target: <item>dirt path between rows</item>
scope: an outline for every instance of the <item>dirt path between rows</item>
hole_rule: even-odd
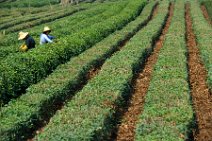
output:
[[[188,64],[189,80],[191,91],[192,100],[193,104],[193,108],[196,114],[197,128],[194,132],[194,139],[197,141],[212,141],[212,98],[208,87],[206,81],[207,76],[207,72],[201,60],[199,51],[197,47],[197,43],[195,39],[195,36],[192,29],[192,21],[190,15],[190,5],[186,3],[186,36],[187,40],[188,56]]]
[[[172,16],[173,16],[174,5],[172,3],[170,6],[169,15],[164,28],[161,35],[160,36],[158,41],[156,41],[154,50],[150,56],[147,59],[145,63],[143,71],[136,75],[134,79],[133,86],[133,91],[131,99],[130,98],[128,106],[124,111],[123,116],[121,120],[122,121],[120,125],[119,124],[117,128],[116,139],[114,140],[121,141],[134,141],[136,123],[138,119],[138,118],[141,113],[143,109],[145,98],[145,96],[148,90],[149,84],[151,79],[151,75],[155,64],[157,60],[159,52],[163,45],[164,39],[170,25]]]
[[[49,122],[51,118],[55,113],[63,108],[66,102],[62,101],[55,104],[51,107],[53,109],[52,114],[48,115],[46,115],[46,117],[45,121],[41,121],[43,122],[38,124],[40,124],[35,131],[33,131],[32,135],[26,140],[29,141],[34,141],[35,136],[42,133],[43,132],[45,127]],[[102,57],[105,59],[99,61],[99,62],[95,64],[98,64],[98,66],[95,66],[91,69],[90,69],[86,75],[84,82],[80,83],[76,90],[74,90],[74,94],[71,94],[69,98],[68,96],[66,99],[66,101],[70,101],[73,96],[78,92],[82,90],[85,85],[93,78],[97,75],[98,75],[99,72],[106,59],[106,58]],[[152,18],[158,6],[157,2],[155,6],[154,6],[152,11],[148,19],[142,23],[136,28],[134,33],[129,35],[130,36],[126,36],[126,38],[120,42],[120,43],[117,47],[117,48],[112,51],[107,55],[107,59],[111,57],[114,53],[116,53],[121,50],[134,35],[141,29],[148,24],[148,23]]]
[[[212,22],[207,11],[206,7],[203,5],[201,5],[201,9],[203,14],[205,18],[209,23],[210,24],[212,25]]]

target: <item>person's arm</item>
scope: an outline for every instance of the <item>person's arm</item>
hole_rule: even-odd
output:
[[[50,39],[49,39],[47,35],[44,35],[43,37],[47,42],[51,43],[54,42]]]
[[[55,37],[50,35],[48,35],[48,37],[50,40],[55,39]]]

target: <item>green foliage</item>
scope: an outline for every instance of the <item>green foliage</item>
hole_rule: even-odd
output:
[[[40,7],[40,11],[38,11],[35,13],[30,13],[18,16],[12,15],[8,17],[5,17],[1,18],[4,20],[0,21],[0,30],[5,30],[7,34],[17,31],[33,27],[34,26],[38,26],[36,25],[42,24],[60,19],[61,18],[66,17],[71,15],[75,12],[78,12],[82,10],[82,9],[86,9],[94,7],[100,4],[96,2],[97,3],[81,3],[78,5],[71,5],[64,8],[65,7],[58,6],[54,6],[53,10],[45,6],[42,10]],[[21,11],[22,10],[17,10],[17,12]],[[44,11],[43,10],[43,9],[48,9]]]
[[[92,6],[88,9],[77,13],[69,17],[64,18],[48,23],[53,32],[51,33],[58,39],[55,39],[59,41],[62,40],[60,39],[65,40],[69,37],[66,36],[72,36],[77,32],[82,29],[90,27],[93,24],[107,19],[123,10],[127,3],[126,1],[121,3],[108,2],[102,5],[96,4],[95,5],[97,6],[92,7]],[[4,58],[9,55],[13,56],[13,54],[19,52],[18,48],[22,42],[18,41],[17,38],[17,33],[13,33],[15,34],[10,34],[6,35],[3,41],[0,41],[1,48],[0,49],[1,54],[0,55],[0,60]],[[37,43],[36,47],[40,47],[39,44],[39,38],[41,31],[42,33],[43,27],[48,24],[42,24],[42,25],[31,28],[28,30],[26,29],[25,31],[29,32],[32,37],[35,38],[36,43]],[[18,28],[23,28],[22,26],[18,25]],[[53,45],[57,46],[56,44]]]
[[[84,8],[78,9],[80,8],[72,8],[69,10],[63,11],[63,10],[50,13],[39,13],[38,16],[33,15],[28,17],[27,18],[23,17],[19,20],[15,20],[11,21],[11,19],[9,19],[10,21],[0,25],[0,30],[5,30],[7,34],[8,33],[14,32],[25,29],[45,23],[53,21],[57,19],[59,19],[68,16],[72,15],[74,13],[79,11],[83,9]]]
[[[36,137],[37,140],[62,140],[65,138],[69,140],[104,140],[104,136],[108,136],[110,134],[110,130],[113,125],[111,122],[113,119],[113,115],[115,111],[114,106],[117,106],[122,103],[124,98],[129,94],[131,87],[130,87],[132,78],[135,70],[137,69],[140,62],[144,60],[146,52],[146,50],[152,50],[151,45],[160,32],[161,29],[168,12],[168,3],[164,2],[159,8],[158,15],[151,21],[131,39],[121,51],[115,54],[109,59],[107,59],[105,63],[102,67],[98,75],[91,80],[89,82],[80,92],[75,95],[71,101],[67,103],[65,107],[52,118],[50,122],[46,127],[43,133]]]
[[[0,9],[0,17],[2,18],[0,22],[1,24],[5,22],[2,21],[14,20],[16,19],[18,20],[24,17],[26,17],[30,15],[36,15],[40,13],[40,14],[43,13],[50,13],[54,11],[56,11],[62,9],[67,9],[71,7],[72,7],[72,5],[65,7],[65,8],[59,5],[52,5],[51,7],[47,6],[37,7],[31,7],[30,9],[26,7],[16,8],[14,7],[10,9],[6,8],[4,8]],[[80,3],[80,5],[84,4],[85,3]]]
[[[212,30],[211,26],[208,23],[204,17],[201,11],[199,3],[195,2],[191,2],[191,13],[193,24],[193,29],[197,40],[199,51],[200,49],[200,54],[203,62],[208,72],[208,76],[207,79],[209,86],[209,87],[212,91],[212,55],[212,35],[211,37]]]
[[[115,8],[105,15],[98,18],[102,22],[98,22],[93,24],[87,28],[80,30],[72,35],[62,39],[56,44],[52,44],[48,46],[36,48],[26,53],[22,54],[15,54],[1,61],[1,68],[0,66],[1,73],[0,75],[1,99],[8,101],[11,97],[17,97],[19,93],[24,91],[30,85],[39,81],[45,77],[49,74],[60,64],[66,62],[70,58],[81,53],[102,39],[116,30],[119,29],[131,20],[136,17],[136,16],[142,7],[141,2],[130,2],[121,12],[116,14],[114,12],[116,8]],[[109,19],[104,19],[107,14],[111,15]],[[118,8],[120,5],[113,5]],[[115,14],[114,16],[110,14]],[[97,19],[93,20],[96,21]]]
[[[17,1],[7,2],[1,3],[0,8],[6,8],[21,7],[39,7],[52,4],[59,4],[60,0],[44,0],[40,1],[36,0],[29,0],[31,1],[27,0],[15,0]]]
[[[48,108],[53,106],[57,101],[64,101],[69,95],[73,94],[72,89],[76,88],[85,79],[86,75],[91,68],[98,65],[116,50],[118,49],[120,42],[127,38],[139,29],[139,28],[149,17],[151,9],[155,3],[150,3],[145,9],[142,13],[136,20],[131,22],[125,27],[121,30],[117,31],[106,38],[91,48],[87,50],[78,56],[71,59],[67,64],[61,65],[50,75],[48,77],[37,84],[30,86],[27,90],[27,94],[23,95],[18,99],[10,102],[7,106],[2,108],[0,116],[1,119],[0,124],[0,135],[2,140],[11,140],[25,138],[27,133],[26,130],[29,130],[35,126],[38,121],[43,119]],[[145,4],[145,1],[141,4],[142,8]]]
[[[188,136],[192,131],[191,126],[193,126],[193,115],[192,106],[190,102],[189,90],[189,86],[187,80],[188,75],[187,70],[186,48],[185,35],[184,2],[180,1],[176,1],[175,6],[174,14],[168,32],[165,36],[165,41],[159,55],[158,60],[155,66],[152,75],[152,77],[145,100],[144,110],[141,115],[137,125],[136,134],[136,140],[140,141],[155,140],[174,141],[185,140],[189,138]]]
[[[212,20],[212,1],[205,1],[204,0],[203,5],[205,5],[206,8],[211,20]]]
[[[63,38],[66,36],[73,34],[84,28],[87,28],[93,24],[103,20],[101,17],[105,16],[103,17],[106,19],[113,15],[114,15],[115,10],[117,12],[121,11],[127,3],[122,3],[121,5],[113,7],[112,3],[101,5],[100,5],[96,7],[80,12],[72,16],[65,18],[49,23],[47,24],[51,25],[51,29],[53,30],[53,35],[59,40]],[[1,47],[0,50],[1,54],[0,55],[0,59],[2,59],[9,55],[13,56],[14,53],[19,52],[18,47],[19,47],[21,42],[20,43],[17,39],[17,33],[13,33],[15,34],[10,34],[5,36],[3,41],[2,39],[0,43]],[[34,37],[37,42],[37,46],[39,46],[39,37],[41,32],[42,32],[44,25],[40,25],[33,28],[32,28],[28,31],[32,37]],[[73,8],[72,12],[75,11]],[[57,46],[56,44],[53,45]]]

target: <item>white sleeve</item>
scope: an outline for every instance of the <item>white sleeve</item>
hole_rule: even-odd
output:
[[[43,36],[46,41],[50,43],[54,42],[53,41],[49,39],[47,35]]]

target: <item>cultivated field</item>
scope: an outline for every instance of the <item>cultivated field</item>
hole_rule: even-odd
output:
[[[0,0],[0,135],[0,141],[24,140],[31,141],[60,141],[64,140],[83,141],[91,140],[100,141],[177,141],[182,140],[212,141],[212,21],[212,2],[205,0],[122,0],[82,0],[77,3],[62,6],[59,0],[44,0],[40,2],[34,0],[30,1],[24,0]],[[23,41],[18,41],[18,35],[19,31],[27,31],[36,40],[36,47],[26,52],[21,52],[19,48]],[[46,25],[52,29],[51,34],[57,38],[51,44],[39,45],[39,36]]]

